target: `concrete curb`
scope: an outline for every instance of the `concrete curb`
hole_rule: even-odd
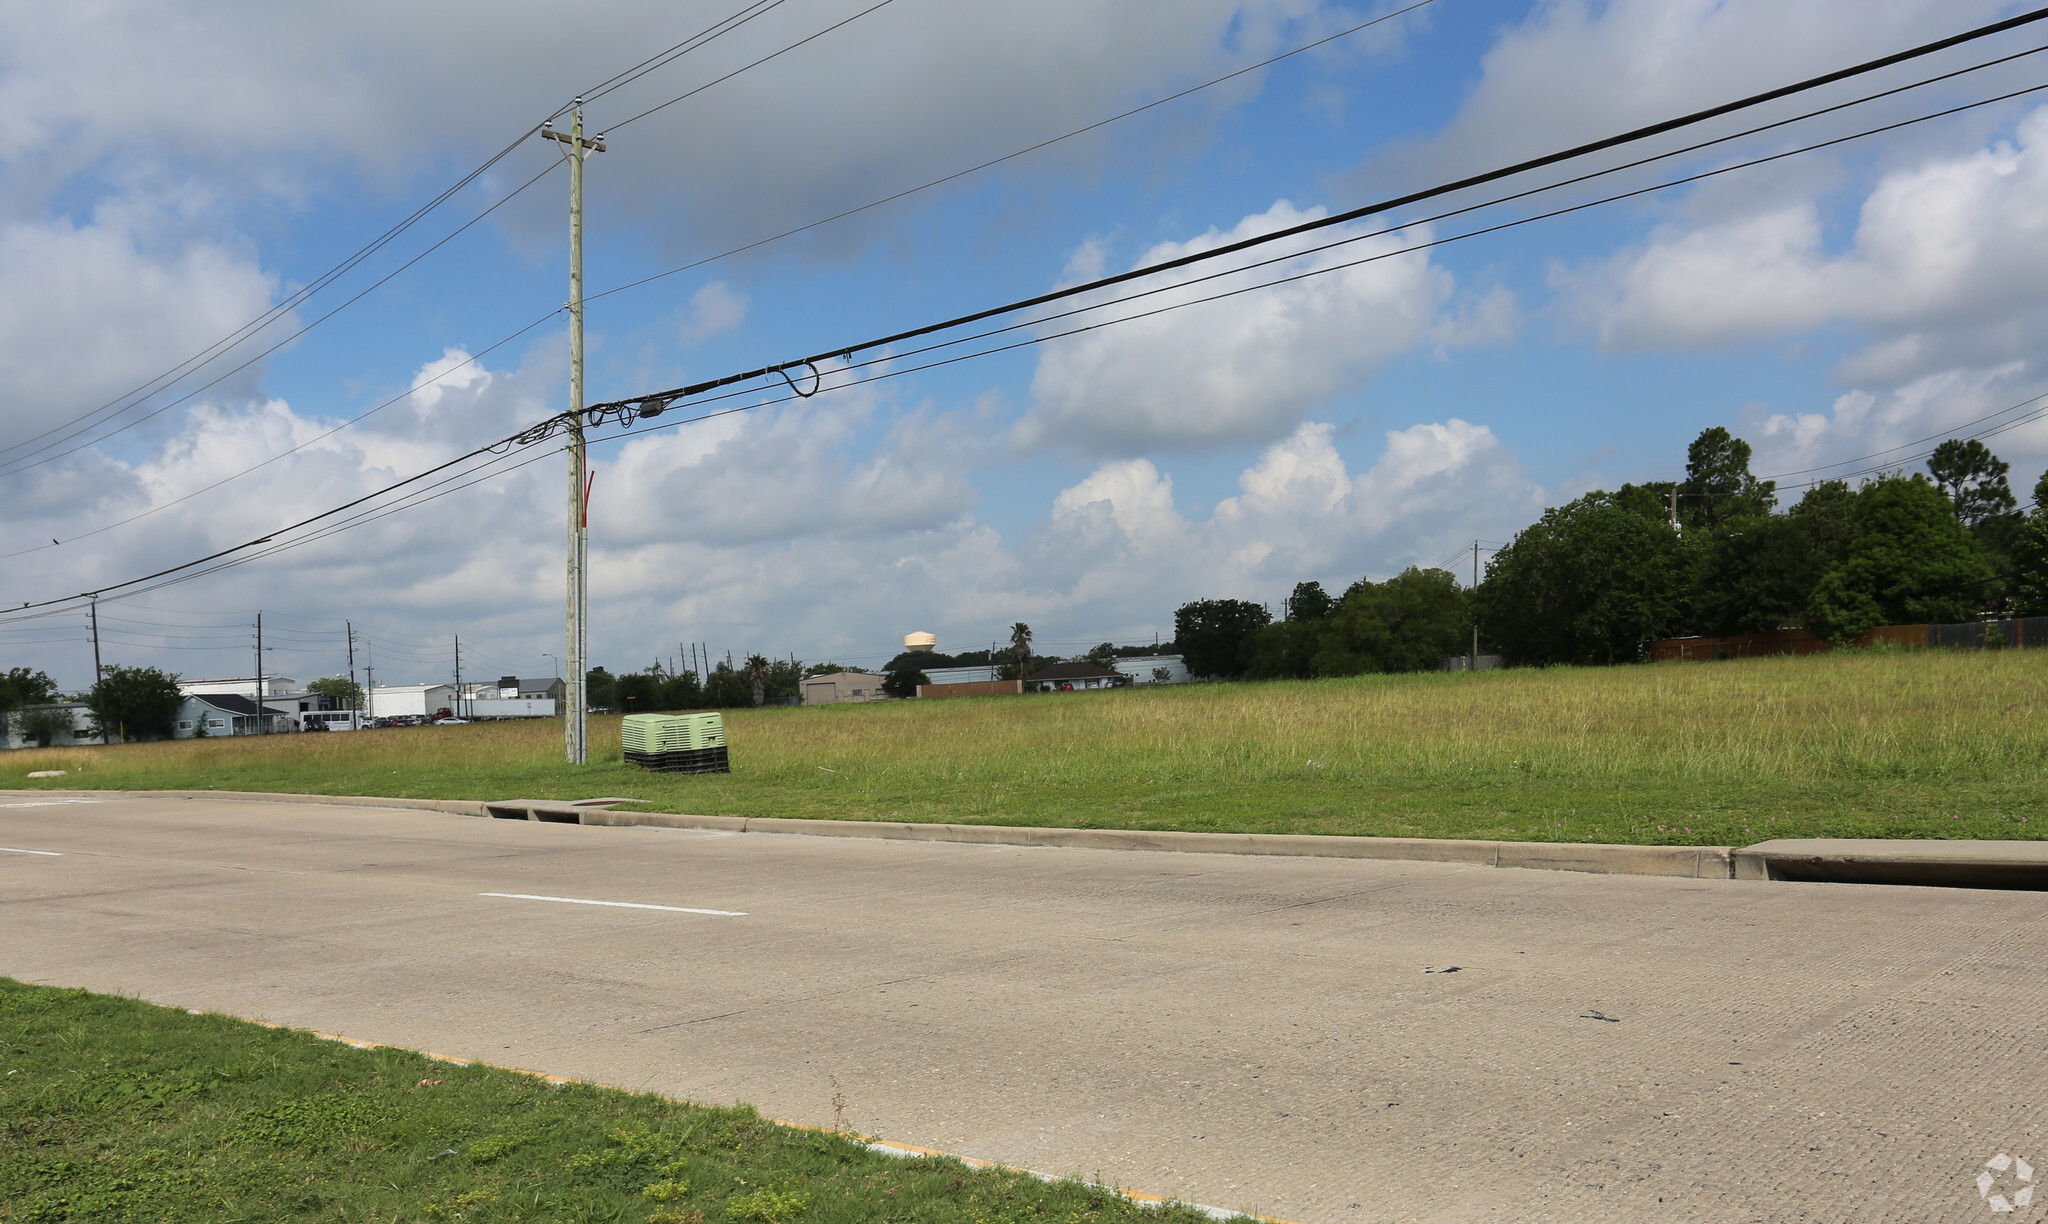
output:
[[[207,790],[201,791],[38,790],[0,790],[0,796],[31,798],[41,796],[76,798],[111,796],[130,798],[193,799],[200,798],[360,807],[378,807],[433,811],[469,816],[487,815],[483,802],[419,799],[392,797],[358,797],[279,793]]]
[[[715,816],[624,811],[546,800],[508,800],[483,804],[491,816],[612,827],[658,827],[756,833],[1015,846],[1437,862],[1467,865],[1706,879],[1733,879],[1731,848],[1504,842],[1474,840],[1267,834],[1245,834]]]
[[[412,809],[471,816],[611,827],[646,827],[1011,846],[1411,861],[1608,874],[1727,880],[1735,877],[1733,848],[1270,834],[1245,834],[719,816],[612,810],[615,799],[575,801],[520,799],[484,802],[217,791],[32,791],[0,791],[0,795],[83,797],[116,795],[135,798],[210,799]]]

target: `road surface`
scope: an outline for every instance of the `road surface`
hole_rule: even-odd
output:
[[[838,1095],[854,1128],[893,1140],[1301,1221],[1988,1220],[1992,1194],[2017,1194],[2019,1164],[1984,1170],[2001,1152],[2048,1172],[2048,1051],[2040,987],[2048,896],[2028,893],[1617,877],[1416,863],[1027,848],[527,823],[385,809],[195,800],[0,798],[0,975],[106,991],[709,1102],[751,1101],[769,1116],[829,1125]]]

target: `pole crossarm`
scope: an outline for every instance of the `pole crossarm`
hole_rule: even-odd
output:
[[[572,150],[579,148],[588,151],[605,152],[606,148],[602,135],[592,138],[581,137],[572,133],[559,132],[547,125],[540,133],[543,138],[555,140],[571,147],[563,151],[567,154]]]

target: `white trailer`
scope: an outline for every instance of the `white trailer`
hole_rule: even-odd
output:
[[[457,715],[465,719],[537,718],[556,716],[556,702],[551,698],[464,698],[456,711]]]

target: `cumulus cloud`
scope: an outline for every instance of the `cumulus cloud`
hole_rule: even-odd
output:
[[[1454,418],[1386,432],[1384,448],[1369,468],[1354,475],[1337,448],[1334,425],[1310,422],[1270,446],[1239,476],[1239,495],[1221,501],[1206,520],[1190,521],[1175,506],[1171,478],[1145,459],[1108,462],[1058,496],[1043,533],[1019,549],[1033,574],[1057,574],[1034,593],[1037,605],[1068,615],[1085,608],[1104,620],[1140,615],[1133,592],[1156,609],[1206,595],[1272,599],[1302,579],[1387,575],[1411,564],[1432,565],[1474,536],[1518,526],[1543,505],[1542,490],[1528,480],[1514,456],[1487,428]]]
[[[2037,205],[2048,184],[2048,107],[2026,116],[2014,139],[1887,173],[1867,195],[1847,249],[1829,251],[1818,204],[1806,201],[1706,226],[1668,226],[1642,247],[1558,280],[1578,312],[1610,348],[1716,347],[1802,331],[1839,320],[1853,322],[1882,340],[1846,359],[1842,373],[1853,381],[1904,381],[1959,362],[1977,363],[2033,348],[2048,322],[2048,225]]]
[[[1481,77],[1448,125],[1427,141],[1375,159],[1375,173],[1438,179],[1511,162],[1863,61],[1994,20],[2008,7],[1997,0],[1816,0],[1787,5],[1780,0],[1539,0],[1525,20],[1503,31],[1481,61]]]
[[[1421,255],[1399,255],[1353,268],[1341,265],[1390,252],[1427,235],[1419,232],[1372,238],[1083,316],[1080,321],[1131,316],[1176,304],[1186,307],[1045,345],[1032,382],[1033,405],[1018,427],[1017,440],[1024,446],[1062,446],[1086,452],[1136,454],[1168,449],[1270,441],[1291,431],[1312,407],[1355,386],[1429,335],[1437,310],[1452,295],[1452,278]],[[1157,244],[1132,264],[1139,268],[1277,230],[1325,215],[1283,200],[1224,231],[1212,230],[1188,242]],[[1323,274],[1213,302],[1188,304],[1220,292],[1315,270]],[[1339,227],[1318,236],[1320,243],[1367,231],[1359,227]]]
[[[1851,390],[1837,397],[1826,412],[1784,413],[1752,408],[1738,426],[1755,447],[1753,470],[1765,475],[1780,475],[1793,496],[1802,483],[1846,476],[1873,469],[1920,466],[1920,456],[1943,436],[1996,428],[1986,441],[1999,455],[2015,461],[2014,489],[2025,491],[2048,457],[2048,420],[2034,419],[2045,384],[2041,362],[2013,361],[1994,367],[1944,370],[1889,387]]]
[[[702,27],[706,14],[626,0],[594,0],[578,7],[579,36],[562,38],[559,9],[534,0],[478,5],[399,5],[390,0],[251,6],[230,0],[197,0],[172,10],[134,0],[83,0],[74,4],[0,10],[0,108],[13,117],[0,139],[0,160],[46,166],[50,175],[16,176],[10,190],[104,162],[208,164],[261,191],[299,195],[310,156],[347,156],[393,183],[464,148],[463,163],[482,156],[583,89]],[[1131,103],[1241,66],[1347,15],[1333,0],[960,0],[945,4],[886,8],[687,102],[612,132],[612,153],[591,163],[598,215],[642,224],[679,250],[753,239],[1084,124]],[[590,106],[590,122],[600,130],[851,16],[865,6],[839,2],[778,8]],[[1213,116],[1257,93],[1256,74],[1190,103],[1179,115]],[[535,141],[488,181],[498,190],[522,180],[556,155]],[[1039,154],[1033,164],[1088,168],[1107,146],[1098,139]],[[869,219],[812,238],[838,247]],[[554,207],[532,215],[552,239],[558,223]],[[422,116],[431,116],[434,141],[417,140]]]
[[[65,220],[0,222],[0,386],[0,444],[12,444],[100,406],[194,354],[268,310],[274,283],[243,246],[181,235],[145,201],[113,200],[84,225]],[[254,388],[254,368],[229,387]]]
[[[748,296],[734,290],[725,281],[714,281],[699,288],[691,297],[687,317],[679,330],[686,343],[700,343],[704,340],[739,327],[745,320],[749,305]]]

